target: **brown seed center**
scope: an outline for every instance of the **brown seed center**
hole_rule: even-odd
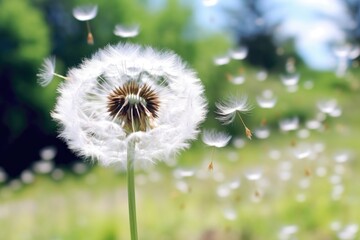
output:
[[[146,131],[153,128],[157,117],[160,103],[158,95],[151,87],[146,84],[140,85],[134,81],[130,81],[122,86],[116,88],[109,94],[107,107],[110,115],[112,117],[119,120],[127,133],[139,131]]]

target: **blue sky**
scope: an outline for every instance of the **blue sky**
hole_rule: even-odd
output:
[[[269,26],[277,26],[275,30],[276,34],[275,40],[280,44],[288,39],[294,39],[295,47],[299,54],[311,68],[322,70],[335,68],[337,61],[333,54],[332,47],[335,44],[341,44],[347,41],[347,36],[346,32],[356,25],[349,17],[347,8],[344,4],[344,0],[259,0],[260,8],[264,14],[264,22]],[[202,0],[187,1],[192,3],[196,12],[196,21],[203,26],[214,31],[222,31],[228,20],[221,9],[225,7],[239,7],[242,0],[219,0],[215,6],[209,7],[204,7]]]

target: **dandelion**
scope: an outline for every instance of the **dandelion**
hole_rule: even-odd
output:
[[[97,5],[86,5],[82,6],[79,6],[74,8],[73,11],[73,17],[80,21],[84,21],[86,22],[87,30],[87,43],[91,45],[94,44],[94,39],[91,30],[89,21],[95,18],[97,14],[98,9]]]
[[[100,164],[126,166],[128,174],[128,190],[130,223],[132,239],[137,239],[134,181],[134,165],[143,167],[156,161],[172,158],[179,150],[187,148],[190,140],[195,139],[198,133],[198,126],[204,120],[206,112],[206,106],[201,83],[194,72],[186,66],[178,56],[171,52],[158,52],[151,48],[130,44],[117,44],[98,51],[92,58],[86,60],[77,68],[70,69],[66,81],[59,86],[59,96],[52,116],[61,126],[60,136],[66,141],[70,149],[81,156],[97,159]]]
[[[50,84],[53,79],[54,76],[60,77],[61,78],[66,79],[65,77],[56,73],[55,72],[55,65],[56,61],[54,56],[49,56],[51,57],[46,58],[43,63],[38,74],[37,75],[39,84],[44,87]]]
[[[222,123],[226,125],[232,123],[234,120],[236,116],[237,113],[245,129],[246,136],[250,139],[251,139],[252,135],[251,131],[246,125],[242,118],[240,113],[246,113],[248,112],[253,108],[249,105],[247,97],[245,95],[241,97],[231,97],[226,100],[225,101],[216,103],[218,118]]]

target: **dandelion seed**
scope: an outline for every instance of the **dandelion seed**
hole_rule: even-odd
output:
[[[88,21],[93,19],[96,17],[98,10],[98,6],[96,5],[84,5],[82,6],[74,7],[72,12],[74,17],[75,18],[80,21]]]
[[[40,156],[42,160],[49,160],[47,161],[54,159],[57,153],[57,151],[56,147],[52,146],[48,146],[43,148],[40,150]]]
[[[35,173],[43,174],[47,174],[51,172],[52,171],[54,167],[54,163],[52,161],[48,161],[42,160],[41,161],[35,162],[33,165],[33,169]]]
[[[127,26],[125,25],[117,24],[114,29],[113,34],[114,32],[114,35],[125,38],[130,38],[134,37],[138,35],[140,31],[140,26],[136,24],[137,25],[131,25]]]
[[[233,221],[237,219],[237,214],[235,210],[236,209],[231,208],[227,208],[223,210],[224,217],[228,220]]]
[[[252,133],[250,129],[245,126],[245,130],[247,138],[251,140],[252,138]]]
[[[245,172],[245,177],[250,181],[255,181],[259,180],[262,176],[262,171],[259,169],[251,169],[253,170],[249,170]]]
[[[126,167],[128,143],[132,141],[135,145],[134,162],[139,166],[145,166],[157,160],[171,159],[179,150],[189,147],[189,141],[196,138],[198,131],[198,125],[205,119],[206,106],[203,94],[203,87],[193,71],[187,68],[178,56],[170,52],[159,53],[149,47],[144,48],[134,44],[118,44],[98,51],[91,59],[85,60],[82,65],[69,71],[68,80],[61,85],[59,90],[60,94],[53,112],[52,116],[62,127],[60,136],[66,141],[69,147],[79,155],[96,159],[103,165],[118,164]]]
[[[247,98],[247,96],[243,96],[239,98],[237,97],[231,97],[226,100],[222,102],[217,102],[216,105],[217,109],[217,113],[219,116],[217,119],[221,121],[225,125],[229,124],[233,122],[237,113],[238,113],[240,119],[245,129],[246,135],[250,140],[252,135],[252,134],[250,130],[246,125],[241,116],[241,113],[245,113],[249,112],[252,108],[248,103]]]
[[[260,107],[263,108],[269,109],[274,107],[277,101],[277,99],[274,95],[273,97],[273,92],[270,90],[264,90],[261,95],[256,97],[257,102]]]
[[[289,87],[296,86],[298,84],[300,76],[299,74],[287,74],[289,75],[285,75],[281,76],[281,80],[284,86]]]
[[[259,127],[254,130],[254,134],[257,138],[261,139],[265,139],[269,137],[270,135],[270,129],[268,127],[264,126],[260,127]]]
[[[295,117],[291,118],[287,118],[280,120],[279,125],[281,130],[286,132],[287,131],[292,131],[298,129],[299,125],[299,119],[298,117]]]
[[[33,173],[29,170],[24,170],[20,175],[20,177],[21,181],[25,184],[29,184],[33,183],[35,178]]]
[[[55,74],[55,57],[49,57],[45,59],[39,72],[37,75],[39,84],[44,87],[51,83],[52,80]]]
[[[219,66],[228,64],[230,61],[230,59],[228,55],[227,54],[225,55],[218,56],[213,59],[214,64]]]
[[[245,77],[242,75],[235,76],[227,75],[227,78],[229,82],[235,85],[240,85],[244,83],[245,81]]]
[[[231,58],[237,60],[242,60],[246,58],[248,54],[248,48],[246,47],[239,47],[239,48],[232,50],[230,53]]]
[[[7,179],[7,175],[5,171],[4,172],[3,168],[0,167],[0,184],[6,181]]]
[[[59,77],[66,80],[67,78],[59,74],[55,73],[55,64],[56,62],[55,57],[51,56],[52,57],[45,58],[43,63],[37,75],[38,79],[38,83],[43,87],[44,87],[50,84],[54,77],[55,76]]]
[[[86,22],[87,32],[87,43],[90,45],[94,44],[94,38],[92,33],[89,21],[95,18],[97,14],[98,9],[97,5],[83,5],[85,6],[80,6],[73,8],[73,17],[80,21],[84,21]]]
[[[330,99],[328,100],[321,100],[317,102],[317,106],[320,111],[327,114],[330,114],[335,111],[338,107],[337,100],[335,99]]]
[[[221,132],[217,132],[213,130],[205,130],[203,131],[202,140],[206,145],[211,146],[218,148],[221,148],[226,146],[230,140],[231,138],[231,136],[225,133]]]
[[[218,0],[202,0],[203,5],[207,7],[215,6],[218,2]]]
[[[264,81],[266,80],[268,75],[267,71],[263,70],[262,70],[258,72],[257,71],[256,77],[258,81]]]
[[[215,168],[214,167],[213,161],[211,161],[208,166],[208,170],[211,171]]]

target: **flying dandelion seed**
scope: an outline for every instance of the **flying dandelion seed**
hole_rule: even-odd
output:
[[[254,129],[254,134],[256,138],[261,139],[267,139],[270,135],[270,128],[265,126],[262,126]]]
[[[114,35],[124,38],[130,38],[135,37],[139,34],[140,30],[140,26],[137,24],[131,25],[127,25],[117,24],[116,26],[115,24],[114,32],[113,30]]]
[[[232,221],[236,220],[237,218],[237,213],[235,209],[231,208],[227,208],[223,210],[223,212],[225,219]]]
[[[251,139],[252,135],[251,131],[246,125],[241,116],[242,113],[246,113],[250,111],[252,107],[248,102],[247,96],[243,95],[245,96],[239,97],[230,97],[224,101],[216,103],[217,111],[216,113],[219,115],[217,119],[221,122],[226,125],[231,123],[235,120],[236,114],[238,115],[245,129],[245,133],[247,137],[247,138]]]
[[[202,0],[203,5],[207,7],[215,6],[218,2],[218,0]]]
[[[3,169],[3,168],[0,167],[0,184],[5,182],[7,179],[8,178],[6,173]]]
[[[231,51],[230,50],[230,55],[232,59],[237,60],[242,60],[246,58],[248,54],[248,48],[246,47],[240,47],[236,49],[235,49]]]
[[[94,44],[94,40],[93,35],[91,31],[90,25],[89,21],[95,18],[97,14],[98,10],[98,6],[96,5],[84,5],[82,6],[74,7],[72,12],[74,17],[75,18],[79,21],[84,21],[86,22],[87,30],[87,43],[90,45]]]
[[[298,117],[294,117],[292,118],[287,118],[280,120],[279,125],[281,130],[286,132],[289,131],[297,130],[299,127],[299,119]]]
[[[259,169],[254,169],[250,170],[247,170],[245,173],[245,177],[250,181],[255,181],[259,180],[262,176],[262,171]]]
[[[173,174],[174,178],[178,179],[187,178],[185,177],[190,177],[194,176],[195,172],[193,169],[177,169],[175,170],[174,170]]]
[[[206,145],[214,147],[219,148],[225,147],[227,145],[231,138],[231,136],[225,133],[221,132],[217,132],[214,130],[204,130],[202,136],[202,140]]]
[[[33,173],[29,170],[24,170],[20,175],[20,177],[21,181],[25,184],[29,184],[33,183],[35,178]]]
[[[207,145],[212,147],[221,148],[226,146],[230,140],[231,138],[231,136],[225,133],[221,132],[217,132],[213,130],[204,130],[202,136],[202,141]],[[214,168],[214,166],[213,161],[211,161],[208,166],[208,170],[212,171]]]
[[[327,114],[331,114],[333,112],[338,108],[338,104],[336,99],[330,99],[328,100],[320,100],[317,102],[317,106],[320,111]]]
[[[245,81],[245,77],[243,75],[239,75],[235,76],[228,75],[227,78],[229,81],[231,83],[235,85],[240,85],[244,83]]]
[[[288,75],[283,75],[281,76],[281,80],[284,86],[289,87],[296,86],[298,84],[300,76],[299,74],[286,74]]]
[[[40,151],[40,156],[42,160],[49,160],[47,161],[54,159],[57,153],[57,149],[53,146],[49,146],[42,148]]]
[[[224,55],[214,57],[213,61],[215,65],[219,66],[228,64],[230,61],[230,56],[229,58],[228,54]]]
[[[54,167],[54,163],[52,161],[42,160],[40,161],[38,161],[33,164],[33,169],[35,173],[43,174],[47,174],[51,172],[52,171]]]
[[[263,108],[270,109],[274,107],[277,101],[277,98],[274,96],[272,91],[268,89],[269,90],[264,90],[261,95],[256,97],[257,102],[260,107]]]
[[[257,72],[256,77],[258,81],[265,81],[267,79],[268,75],[267,71],[263,70],[261,70]]]

